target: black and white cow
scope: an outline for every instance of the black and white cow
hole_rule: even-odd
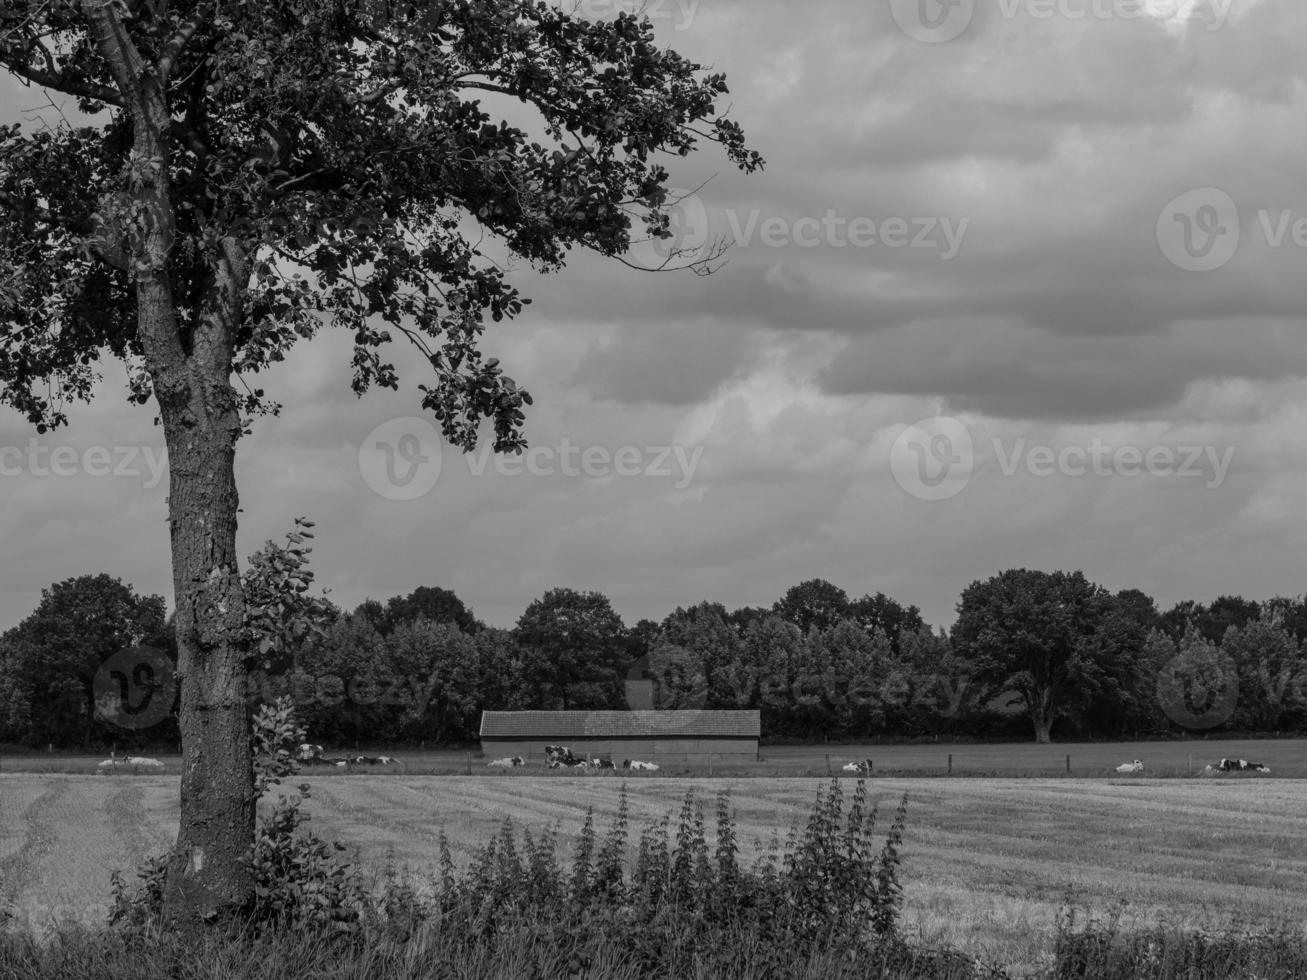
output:
[[[296,757],[299,762],[311,762],[321,758],[324,750],[321,744],[304,743],[298,746]]]
[[[1266,765],[1241,759],[1229,759],[1223,758],[1214,766],[1208,766],[1208,768],[1226,772],[1247,771],[1269,774],[1271,770]]]
[[[546,763],[549,768],[573,767],[586,760],[577,759],[567,746],[553,746],[545,746]]]

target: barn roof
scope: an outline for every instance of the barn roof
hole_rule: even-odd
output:
[[[592,738],[637,737],[687,738],[704,737],[758,737],[760,733],[760,716],[758,710],[620,711],[605,710],[589,711],[483,711],[480,732],[481,738]]]

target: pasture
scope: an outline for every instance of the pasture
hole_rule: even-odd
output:
[[[905,923],[909,930],[997,962],[1034,964],[1045,960],[1064,897],[1103,912],[1127,901],[1126,921],[1224,929],[1232,926],[1282,924],[1301,930],[1307,911],[1307,782],[1235,775],[1203,779],[875,778],[869,785],[885,816],[905,791],[911,800],[904,853]],[[745,859],[756,855],[805,813],[819,782],[813,778],[696,778],[534,773],[523,776],[310,775],[312,828],[324,837],[348,843],[363,866],[421,875],[435,867],[440,829],[448,834],[458,863],[507,817],[519,827],[557,827],[565,848],[591,806],[602,833],[615,810],[620,785],[629,787],[633,831],[674,810],[689,787],[708,805],[719,787],[730,791]],[[95,921],[107,908],[109,871],[131,871],[144,857],[167,849],[177,822],[177,783],[171,776],[0,775],[0,905],[38,930],[60,920]]]
[[[1144,760],[1146,777],[1180,777],[1199,774],[1204,765],[1224,757],[1243,758],[1268,764],[1274,777],[1307,778],[1307,739],[1215,739],[1207,740],[1038,744],[1030,743],[946,743],[762,746],[758,763],[707,766],[663,766],[661,776],[759,776],[788,777],[836,775],[845,763],[872,759],[874,775],[915,776],[949,776],[950,757],[954,776],[1051,777],[1070,775],[1077,778],[1111,776],[1116,765],[1136,759]],[[328,745],[326,755],[392,755],[401,763],[391,771],[412,775],[461,775],[496,774],[486,768],[487,758],[477,749],[406,750],[386,746]],[[0,773],[93,774],[105,755],[26,753],[0,756]],[[139,754],[159,759],[175,773],[181,756],[144,751]],[[518,775],[539,774],[541,766],[533,763]]]

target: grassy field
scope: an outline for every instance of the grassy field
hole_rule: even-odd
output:
[[[1125,900],[1127,922],[1174,922],[1211,928],[1278,923],[1301,928],[1307,914],[1307,782],[1225,775],[1209,779],[874,779],[870,788],[885,812],[907,791],[911,803],[905,852],[906,922],[910,930],[998,962],[1035,964],[1045,957],[1064,896],[1104,911]],[[688,786],[708,802],[719,787],[730,788],[743,849],[751,856],[804,815],[819,782],[795,778],[700,779],[579,776],[434,777],[402,775],[311,776],[313,826],[321,835],[350,843],[364,866],[421,873],[435,866],[439,830],[450,835],[458,861],[506,817],[535,829],[553,823],[567,840],[579,828],[586,806],[593,806],[602,830],[624,780],[630,790],[634,828],[675,809]],[[105,777],[50,774],[0,776],[0,903],[38,930],[60,920],[93,921],[105,912],[110,870],[130,870],[146,856],[165,850],[176,830],[177,782],[168,776]]]
[[[768,776],[819,776],[839,771],[845,763],[872,759],[876,775],[948,776],[951,756],[953,775],[1028,777],[1072,776],[1077,778],[1112,775],[1115,765],[1140,758],[1149,777],[1191,776],[1222,757],[1241,758],[1269,764],[1275,777],[1307,778],[1307,739],[1245,739],[1062,744],[1038,745],[1031,743],[976,744],[933,743],[901,745],[762,746],[758,763],[712,767],[711,774],[702,767],[665,767],[659,775]],[[401,762],[393,771],[410,775],[491,775],[479,750],[406,751],[374,746],[327,746],[327,754],[341,756],[390,754]],[[30,753],[0,756],[0,772],[91,774],[106,756]],[[145,753],[165,763],[175,773],[181,757]],[[526,773],[539,773],[540,767],[528,767]]]

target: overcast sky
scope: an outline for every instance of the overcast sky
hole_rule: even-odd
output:
[[[400,393],[350,394],[348,339],[325,334],[298,349],[263,384],[287,409],[239,446],[242,554],[285,532],[297,514],[317,520],[316,574],[344,607],[430,585],[453,588],[485,622],[509,626],[531,600],[555,585],[604,591],[628,623],[703,600],[767,606],[797,581],[823,576],[855,595],[882,590],[947,627],[964,586],[1006,568],[1079,569],[1109,589],[1142,588],[1164,605],[1231,592],[1255,598],[1303,592],[1307,447],[1307,96],[1303,85],[1307,12],[1300,0],[893,0],[818,2],[651,0],[648,10],[670,46],[729,75],[734,113],[768,163],[764,174],[740,176],[712,148],[672,167],[679,187],[702,187],[677,213],[682,245],[733,236],[729,263],[712,277],[641,273],[583,255],[559,275],[515,274],[533,304],[517,323],[492,325],[485,344],[535,397],[526,432],[536,452],[515,470],[439,447],[419,420],[418,365]],[[172,600],[161,439],[151,411],[126,404],[122,366],[109,364],[95,404],[73,407],[71,428],[36,441],[44,450],[73,446],[71,475],[55,475],[17,413],[0,414],[0,501],[0,629],[34,609],[43,586],[100,570]],[[0,91],[6,121],[41,98],[6,81]],[[614,0],[583,0],[584,15],[610,16]]]

